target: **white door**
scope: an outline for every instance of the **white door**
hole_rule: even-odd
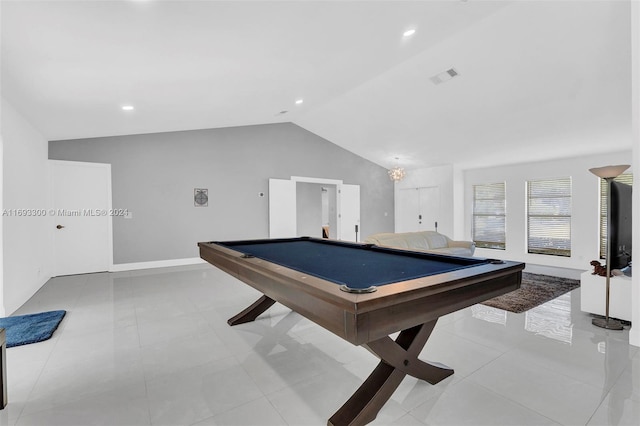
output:
[[[419,230],[418,223],[418,219],[420,208],[419,201],[418,188],[408,188],[404,189],[399,189],[397,192],[398,197],[397,201],[396,226],[396,232],[411,232]]]
[[[360,241],[362,234],[360,227],[360,185],[354,185],[342,184],[338,186],[338,201],[337,205],[338,211],[338,239],[349,241]]]
[[[439,217],[440,201],[440,196],[439,187],[435,186],[436,187],[424,187],[418,189],[419,206],[418,223],[419,230],[437,230],[437,222]]]
[[[112,250],[111,182],[111,166],[106,164],[60,161],[51,161],[50,162],[54,213],[51,217],[54,235],[53,244],[54,276],[109,271],[113,259]]]
[[[439,187],[435,186],[433,187],[427,187],[400,189],[398,192],[396,228],[396,232],[408,232],[428,230],[436,230],[436,225],[439,216],[440,200]]]
[[[291,180],[269,179],[269,238],[284,238],[295,237],[297,233],[296,183],[297,182]]]

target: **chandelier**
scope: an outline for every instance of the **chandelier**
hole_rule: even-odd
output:
[[[406,175],[404,168],[397,166],[388,170],[388,174],[391,180],[395,182],[401,181]]]

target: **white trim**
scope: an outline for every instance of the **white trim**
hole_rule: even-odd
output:
[[[565,278],[569,279],[580,280],[581,278],[581,274],[586,270],[582,269],[583,270],[576,269],[551,266],[528,263],[526,264],[524,272],[535,274],[539,274]]]
[[[179,266],[193,265],[206,263],[202,258],[184,258],[183,259],[179,259],[155,261],[140,262],[134,263],[114,264],[109,272],[117,272],[137,270],[168,267]]]
[[[291,176],[291,180],[297,182],[313,183],[328,184],[333,184],[337,185],[344,184],[342,180],[329,179],[319,178],[305,177],[295,176]]]
[[[113,265],[113,216],[109,214],[108,219],[108,263],[110,269]],[[108,171],[109,177],[107,182],[108,210],[113,211],[112,183],[111,164],[105,164]]]

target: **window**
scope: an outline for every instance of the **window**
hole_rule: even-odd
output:
[[[527,182],[528,208],[528,252],[532,253],[570,257],[571,253],[571,177],[563,178],[531,181]]]
[[[607,187],[605,179],[600,179],[600,258],[605,260],[606,256],[607,221]],[[633,173],[624,173],[615,178],[614,181],[626,184],[632,186],[633,182]]]
[[[483,248],[498,249],[505,250],[506,218],[505,182],[492,184],[474,185],[472,238],[478,248]]]

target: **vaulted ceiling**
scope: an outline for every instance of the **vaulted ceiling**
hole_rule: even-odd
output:
[[[631,37],[629,1],[487,1],[481,0],[391,1],[1,1],[2,93],[48,140],[68,139],[285,122],[292,122],[387,168],[397,163],[411,168],[452,163],[467,167],[571,156],[631,148]],[[431,77],[454,67],[459,76],[435,85]],[[412,36],[402,37],[407,29],[416,29]],[[122,111],[123,105],[134,105],[134,111]]]

